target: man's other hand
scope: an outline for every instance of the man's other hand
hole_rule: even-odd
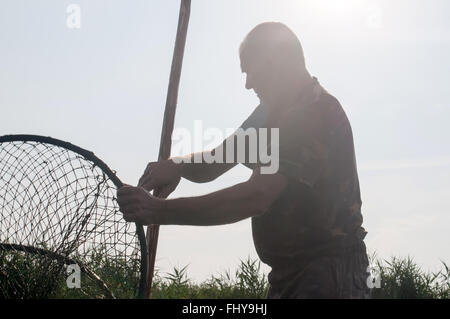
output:
[[[151,191],[157,189],[159,192],[159,197],[166,198],[175,190],[179,183],[181,178],[181,165],[183,164],[178,164],[169,159],[157,162],[152,162],[148,164],[142,176],[139,181],[138,186],[143,188],[150,192]]]

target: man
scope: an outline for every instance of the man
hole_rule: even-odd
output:
[[[362,227],[361,202],[351,127],[340,103],[320,86],[316,78],[310,76],[306,68],[301,44],[293,32],[283,24],[271,22],[258,25],[247,35],[240,47],[241,69],[247,74],[246,89],[253,89],[260,99],[261,103],[240,128],[279,128],[279,170],[273,174],[261,174],[261,163],[243,163],[254,171],[248,181],[203,196],[169,199],[156,198],[148,192],[157,188],[161,191],[161,197],[166,198],[177,186],[181,177],[199,183],[212,181],[238,163],[178,163],[180,158],[150,163],[139,181],[139,187],[125,186],[118,191],[118,201],[125,220],[148,224],[175,225],[218,225],[232,223],[251,217],[254,243],[260,259],[273,268],[268,277],[270,286],[267,298],[368,298],[368,289],[366,284],[368,261],[363,239],[366,233]],[[226,153],[226,140],[213,151],[206,151],[201,155],[210,155],[219,152]],[[184,159],[193,159],[195,154],[190,154]]]

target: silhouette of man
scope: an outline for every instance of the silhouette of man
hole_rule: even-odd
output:
[[[118,202],[126,220],[146,224],[177,225],[219,225],[233,223],[251,217],[254,243],[260,259],[272,268],[268,277],[270,286],[267,298],[369,298],[369,290],[366,284],[368,261],[364,239],[366,232],[362,226],[361,203],[352,132],[350,124],[339,102],[320,85],[315,77],[311,77],[305,66],[303,50],[298,39],[290,29],[281,23],[269,22],[258,25],[246,36],[239,49],[242,72],[246,73],[246,88],[254,90],[261,103],[241,126],[243,128],[279,128],[279,170],[273,174],[261,174],[261,162],[243,164],[254,171],[248,181],[202,196],[184,198],[164,199],[153,196],[148,192],[157,188],[161,191],[161,196],[165,198],[177,187],[181,177],[200,183],[212,181],[238,163],[193,163],[194,153],[186,156],[191,162],[175,163],[174,159],[149,163],[137,187],[126,186],[118,190]],[[226,153],[226,141],[235,135],[231,135],[217,148],[201,153],[206,155]]]

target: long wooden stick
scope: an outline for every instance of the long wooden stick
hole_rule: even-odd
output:
[[[159,160],[164,160],[170,158],[171,146],[171,141],[174,124],[180,78],[188,25],[190,13],[191,0],[181,0],[177,32],[169,82],[162,130],[160,143],[159,156]],[[152,284],[159,232],[159,225],[150,225],[147,229],[147,240],[149,264],[148,272],[146,298],[150,297]],[[159,190],[155,190],[154,195],[159,197]]]

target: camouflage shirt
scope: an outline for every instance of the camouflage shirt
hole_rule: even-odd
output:
[[[325,254],[332,253],[362,241],[366,233],[362,226],[361,203],[352,132],[350,124],[345,113],[337,99],[324,90],[314,77],[312,83],[299,93],[299,97],[291,107],[281,107],[275,118],[269,121],[267,109],[263,104],[259,105],[246,121],[240,126],[244,128],[279,127],[279,173],[288,178],[288,186],[267,212],[252,218],[252,229],[255,248],[261,260],[273,269],[268,281],[276,280],[277,270]],[[244,164],[253,169],[260,164]]]

